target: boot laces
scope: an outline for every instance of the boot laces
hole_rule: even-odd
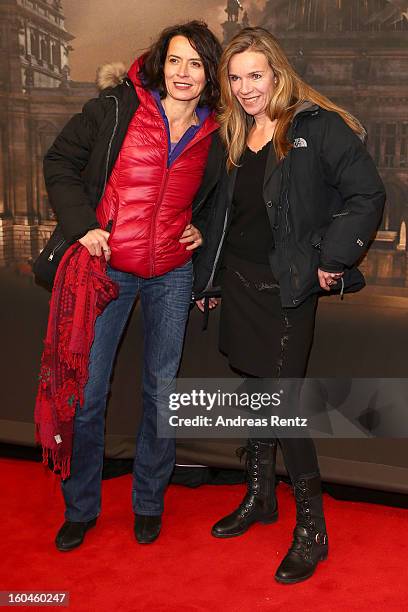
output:
[[[307,487],[306,482],[303,480],[295,483],[294,490],[295,497],[297,508],[297,523],[307,529],[312,529],[315,527],[315,523],[312,517],[309,503],[309,499]]]
[[[240,462],[245,454],[245,469],[247,477],[248,489],[241,503],[238,508],[238,512],[242,517],[250,511],[254,503],[254,496],[258,495],[259,486],[258,475],[259,457],[258,453],[259,447],[258,443],[251,446],[241,447],[237,449],[236,453],[240,460]]]
[[[259,474],[259,445],[255,444],[254,443],[253,447],[248,446],[237,449],[236,453],[240,460],[240,462],[245,454],[245,470],[247,477],[247,481],[250,489],[254,488],[253,493],[257,494],[257,485]]]
[[[296,527],[294,533],[294,538],[291,546],[288,552],[296,554],[306,559],[310,559],[312,550],[314,543],[318,544],[325,544],[327,540],[326,534],[316,529],[316,524],[311,513],[309,502],[309,498],[307,486],[305,480],[295,483],[294,490],[297,508],[297,527],[304,527],[307,535],[300,534]]]

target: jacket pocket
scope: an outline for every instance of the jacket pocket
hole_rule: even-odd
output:
[[[61,260],[71,243],[64,239],[61,228],[58,224],[49,240],[33,264],[33,271],[37,281],[41,284],[46,286],[50,289],[52,288],[58,266]]]
[[[310,236],[300,243],[293,243],[292,248],[288,251],[291,285],[292,291],[295,298],[311,293],[318,279],[317,273],[320,255],[319,249],[322,238],[321,232],[313,232]]]
[[[310,242],[313,248],[318,249],[320,249],[320,246],[323,239],[322,233],[317,231],[313,231],[311,236],[310,238]]]

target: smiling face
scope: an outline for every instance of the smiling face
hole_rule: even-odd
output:
[[[255,117],[260,117],[265,114],[267,108],[276,87],[274,73],[268,62],[267,58],[263,53],[247,50],[233,55],[229,63],[228,69],[229,79],[231,90],[247,113]]]
[[[203,62],[197,52],[191,45],[187,38],[178,34],[170,40],[164,67],[164,75],[167,95],[176,100],[183,101],[191,101],[200,97],[206,85],[206,76]]]

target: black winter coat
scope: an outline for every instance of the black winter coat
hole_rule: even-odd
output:
[[[272,143],[266,166],[263,190],[265,204],[272,229],[275,244],[269,253],[270,266],[279,282],[282,306],[295,307],[312,294],[321,291],[317,275],[318,267],[329,272],[343,271],[346,288],[363,278],[355,266],[365,254],[380,222],[385,201],[385,190],[374,163],[363,143],[337,113],[328,111],[306,102],[294,117],[288,136],[293,147],[283,161],[276,165]],[[193,207],[193,222],[201,230],[205,241],[194,257],[194,292],[196,299],[214,289],[223,243],[231,218],[231,208],[237,167],[228,174],[225,168],[225,153],[218,137],[214,142],[209,154],[208,169]]]
[[[95,210],[104,192],[105,187],[118,155],[130,121],[140,102],[132,83],[124,74],[122,79],[117,79],[114,86],[103,89],[98,98],[92,99],[84,105],[82,111],[71,118],[57,137],[44,158],[44,177],[51,206],[56,214],[58,223],[45,247],[35,262],[33,268],[37,281],[46,286],[52,287],[58,265],[69,246],[92,229],[99,228]]]
[[[130,121],[138,107],[139,101],[130,79],[124,79],[121,85],[103,90],[98,98],[92,99],[84,105],[82,112],[72,117],[58,136],[44,158],[44,177],[51,204],[56,213],[59,225],[67,242],[73,242],[86,234],[88,230],[99,227],[95,211],[118,155]]]

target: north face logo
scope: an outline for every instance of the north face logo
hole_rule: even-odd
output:
[[[306,147],[308,146],[306,140],[303,138],[296,138],[293,143],[293,147],[295,148]]]

